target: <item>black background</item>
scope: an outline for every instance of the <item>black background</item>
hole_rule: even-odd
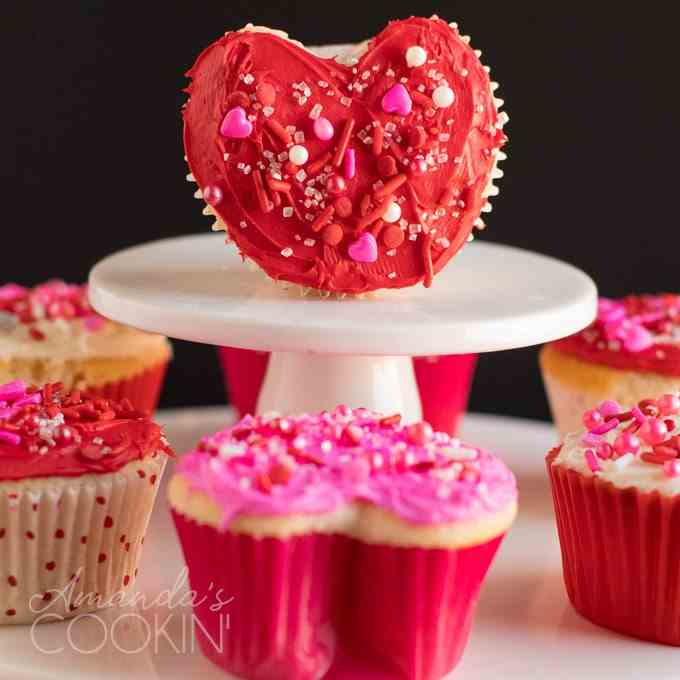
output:
[[[0,6],[0,49],[3,53],[0,115],[1,279],[29,284],[54,275],[79,282],[98,259],[121,247],[164,236],[208,230],[210,219],[202,217],[185,175],[180,136],[183,75],[202,47],[226,31],[250,21],[284,29],[308,44],[357,41],[379,31],[389,18],[436,14],[457,21],[490,66],[511,117],[504,178],[483,238],[524,247],[563,258],[594,276],[603,295],[677,289],[679,235],[675,217],[678,152],[676,23],[661,3],[593,2],[398,2],[236,2],[232,0],[138,1],[1,1]],[[548,417],[534,349],[483,356],[474,386],[472,409],[498,413]],[[164,405],[215,403],[225,398],[213,349],[177,342],[177,356],[166,386]]]

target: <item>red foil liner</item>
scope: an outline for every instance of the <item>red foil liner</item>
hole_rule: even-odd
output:
[[[562,556],[565,585],[574,608],[583,616],[596,624],[633,637],[680,647],[680,542],[676,539],[680,534],[680,499],[663,496],[657,492],[643,493],[634,488],[621,489],[596,477],[586,477],[573,470],[551,464],[560,449],[554,449],[546,459],[551,483]]]
[[[104,385],[86,388],[88,393],[101,397],[120,401],[125,398],[129,399],[135,408],[147,412],[152,413],[156,410],[159,400],[168,364],[169,362],[165,361],[142,372],[132,377],[107,383]]]
[[[414,357],[413,362],[423,413],[423,419],[430,423],[435,430],[445,432],[454,436],[467,407],[470,389],[477,360],[476,354],[424,357]]]
[[[230,401],[236,409],[240,417],[255,413],[256,406],[260,391],[265,375],[269,359],[269,353],[257,351],[227,347],[219,347],[218,352]]]
[[[203,654],[225,671],[249,680],[317,680],[325,675],[335,655],[335,635],[331,620],[331,601],[344,559],[336,559],[345,541],[333,535],[314,534],[292,537],[286,540],[253,538],[248,535],[222,532],[187,518],[173,510],[172,514],[189,570],[190,585],[197,597],[194,614],[198,621],[195,630]],[[230,603],[216,610],[214,603],[231,599]]]
[[[415,374],[422,405],[424,419],[430,423],[434,429],[454,435],[466,408],[477,358],[477,354],[425,357],[417,357],[413,359]],[[240,416],[255,412],[258,397],[265,375],[270,354],[263,352],[226,347],[219,347],[218,352],[230,400],[237,410]]]
[[[352,658],[364,658],[368,664],[386,671],[393,680],[439,680],[451,672],[460,659],[468,639],[481,584],[503,538],[503,534],[482,545],[456,550],[403,548],[354,542],[348,579],[351,596],[345,598],[346,608],[342,615],[341,646]]]

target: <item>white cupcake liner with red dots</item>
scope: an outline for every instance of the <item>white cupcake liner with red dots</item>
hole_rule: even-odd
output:
[[[116,602],[134,581],[146,530],[167,456],[161,454],[129,463],[117,472],[70,477],[59,477],[0,482],[0,624],[12,624],[57,621]]]

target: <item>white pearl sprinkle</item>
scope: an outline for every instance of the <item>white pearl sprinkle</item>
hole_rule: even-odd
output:
[[[439,86],[433,91],[432,98],[433,104],[438,108],[446,108],[452,105],[455,99],[455,95],[452,89],[447,86]]]
[[[408,67],[412,68],[421,66],[425,64],[427,60],[427,53],[421,46],[410,46],[406,52],[406,60]]]
[[[309,155],[308,151],[304,145],[296,144],[290,148],[289,153],[289,159],[292,164],[299,166],[304,165],[308,161]]]
[[[401,208],[397,202],[391,202],[384,216],[383,215],[383,220],[388,223],[393,223],[398,221],[401,217]]]

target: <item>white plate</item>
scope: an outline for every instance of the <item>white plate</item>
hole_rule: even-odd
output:
[[[436,278],[430,290],[420,286],[382,292],[366,300],[335,300],[306,297],[277,285],[258,270],[254,272],[244,265],[234,248],[225,248],[221,235],[208,234],[162,240],[124,250],[101,261],[90,274],[90,297],[95,308],[109,318],[143,329],[191,341],[269,351],[365,355],[432,355],[490,351],[527,346],[563,337],[584,328],[595,317],[597,289],[589,277],[571,265],[528,251],[496,244],[476,242],[466,246]]]
[[[679,678],[677,649],[629,639],[595,626],[576,615],[567,601],[562,581],[559,551],[544,461],[547,450],[556,442],[552,427],[537,422],[473,414],[466,419],[463,436],[502,455],[520,479],[520,514],[485,582],[470,642],[460,666],[453,675],[454,680],[546,680],[653,678],[657,680]],[[33,642],[30,627],[0,627],[0,679],[5,680],[154,680],[185,680],[193,676],[206,680],[224,680],[228,678],[191,648],[189,609],[157,605],[147,611],[131,610],[128,618],[111,627],[121,612],[109,612],[71,624],[71,645],[67,623],[44,625],[38,628]],[[163,494],[153,514],[138,584],[149,602],[174,585],[183,563]],[[227,424],[230,415],[225,409],[196,409],[160,414],[178,451],[187,450],[201,435]],[[64,649],[51,655],[37,650],[36,643],[47,650]],[[166,635],[158,632],[164,621],[169,618]],[[74,647],[98,652],[90,654],[75,651]]]

